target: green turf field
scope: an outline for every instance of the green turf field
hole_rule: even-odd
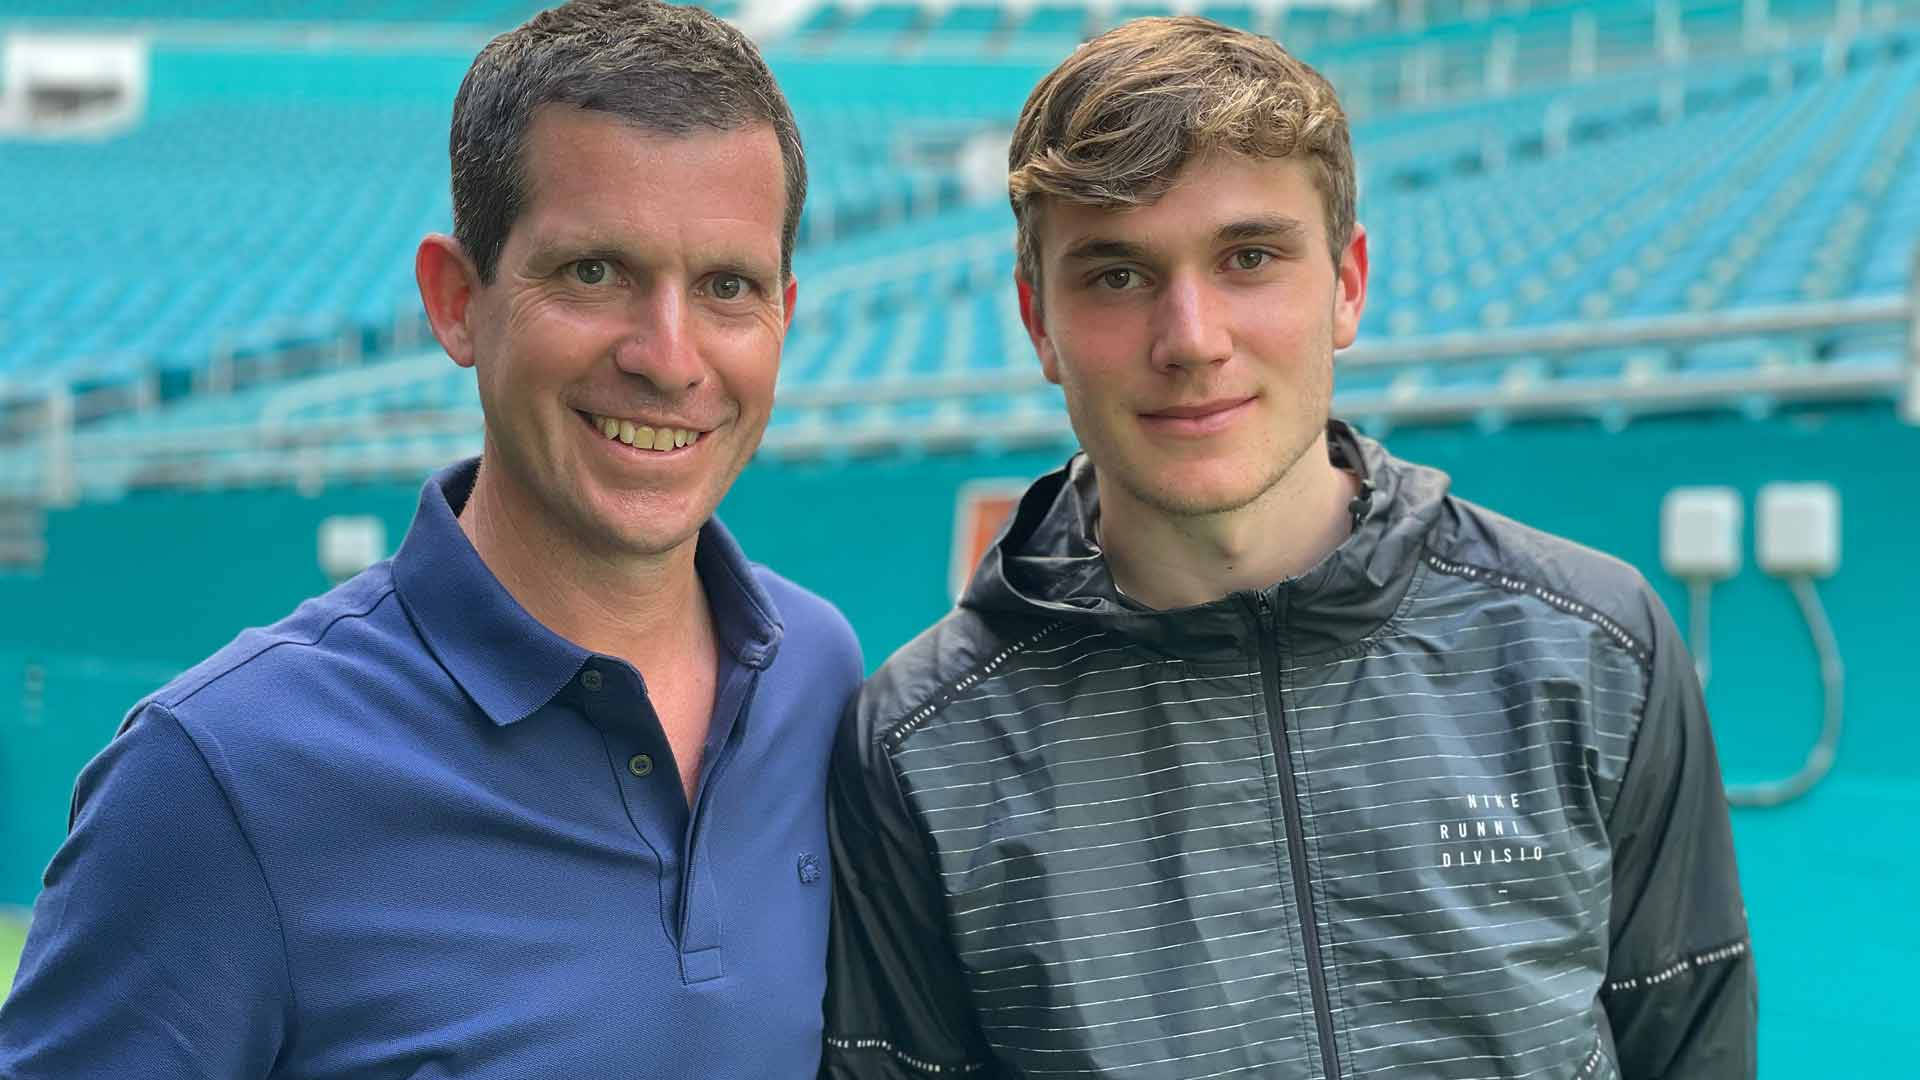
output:
[[[8,915],[0,914],[0,997],[4,997],[4,990],[11,986],[20,952],[24,943],[26,928],[24,921]]]

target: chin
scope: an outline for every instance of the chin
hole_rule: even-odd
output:
[[[696,508],[682,504],[662,506],[659,500],[637,500],[612,499],[600,501],[589,509],[590,527],[599,533],[601,541],[617,551],[634,556],[658,556],[672,551],[694,538],[711,515],[711,510],[698,514]]]
[[[1210,470],[1172,470],[1144,474],[1136,473],[1126,479],[1126,486],[1137,500],[1165,514],[1178,517],[1198,517],[1236,510],[1258,499],[1268,485],[1259,483],[1257,477],[1245,475],[1221,476]]]
[[[696,537],[703,522],[683,528],[670,529],[650,528],[643,530],[615,527],[611,532],[614,543],[628,555],[652,557],[670,553]]]

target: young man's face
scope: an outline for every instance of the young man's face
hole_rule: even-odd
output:
[[[1323,203],[1305,161],[1215,153],[1190,161],[1158,203],[1117,211],[1047,200],[1038,217],[1040,291],[1020,285],[1022,311],[1047,378],[1062,386],[1072,426],[1103,479],[1154,511],[1182,518],[1244,507],[1272,488],[1323,435],[1330,408],[1333,351],[1353,342],[1365,299],[1366,237],[1358,226],[1337,268],[1328,251]]]
[[[529,203],[508,234],[492,284],[474,290],[467,322],[487,425],[486,468],[506,473],[500,479],[593,551],[658,555],[695,536],[756,448],[769,418],[781,347],[792,309],[793,285],[781,281],[781,230],[786,193],[779,145],[771,126],[670,135],[647,132],[606,114],[548,106],[537,113],[524,148]]]

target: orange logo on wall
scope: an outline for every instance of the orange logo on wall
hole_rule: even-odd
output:
[[[950,591],[955,600],[959,597],[975,568],[1011,517],[1030,481],[1022,479],[993,479],[968,482],[962,487],[957,499],[950,569]]]

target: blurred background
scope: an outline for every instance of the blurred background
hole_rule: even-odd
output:
[[[1079,41],[1133,15],[1192,10],[1273,36],[1329,74],[1351,110],[1374,273],[1360,342],[1337,359],[1336,410],[1401,456],[1448,469],[1458,494],[1632,561],[1660,591],[1710,667],[1708,698],[1729,785],[1769,783],[1834,762],[1811,790],[1752,789],[1734,819],[1761,983],[1763,1076],[1892,1076],[1920,1026],[1900,989],[1919,966],[1914,825],[1920,822],[1920,740],[1908,657],[1920,635],[1915,499],[1920,496],[1920,0],[1362,0],[1339,4],[723,1],[710,5],[760,40],[798,115],[813,177],[795,268],[802,283],[772,428],[720,513],[751,554],[842,606],[874,666],[951,604],[956,572],[998,524],[1003,492],[1063,462],[1075,446],[1057,391],[1042,381],[1017,317],[1004,178],[1006,137],[1029,88]],[[398,546],[426,473],[480,446],[477,391],[427,335],[410,267],[419,235],[451,228],[445,143],[452,94],[477,48],[539,6],[513,0],[0,0],[0,989],[7,985],[42,872],[64,833],[73,779],[136,700],[246,627],[265,623]]]

